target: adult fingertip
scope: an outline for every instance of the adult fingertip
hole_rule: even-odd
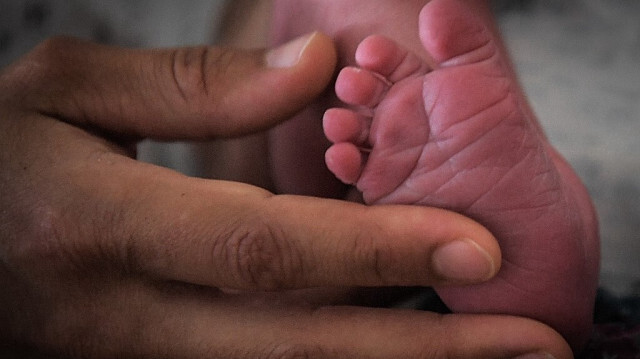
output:
[[[337,55],[333,42],[328,36],[318,32],[303,35],[296,38],[265,53],[265,60],[267,67],[278,69],[295,67],[301,63],[303,59],[310,59],[320,63],[325,62],[333,64],[332,71],[337,61]]]
[[[332,39],[328,36],[319,32],[315,32],[308,37],[308,41],[302,50],[299,60],[295,67],[296,72],[303,74],[302,78],[304,79],[305,84],[299,88],[306,90],[301,92],[302,95],[315,97],[320,94],[327,88],[334,77],[338,60],[336,47]]]
[[[305,56],[309,46],[321,46],[325,48],[323,51],[325,56],[327,55],[331,56],[333,51],[331,48],[332,46],[330,42],[328,49],[327,46],[327,40],[330,41],[327,36],[317,32],[316,32],[300,36],[280,46],[270,50],[265,53],[265,60],[268,68],[290,68],[299,64],[301,59]]]
[[[267,66],[273,68],[288,68],[297,65],[306,49],[316,35],[316,33],[303,35],[285,44],[266,52],[265,59]]]
[[[273,50],[268,51],[266,57],[267,67],[279,70],[286,70],[301,78],[302,82],[299,87],[300,93],[309,92],[304,95],[317,95],[326,88],[333,77],[336,69],[337,61],[337,52],[333,40],[328,36],[319,32],[303,35]]]
[[[420,216],[429,221],[430,229],[422,227],[420,232],[424,233],[428,230],[432,230],[432,235],[436,234],[437,243],[430,256],[430,268],[439,279],[443,280],[443,285],[475,284],[487,281],[495,276],[499,272],[502,262],[501,250],[497,240],[490,231],[474,220],[453,212],[442,210],[423,208],[424,213]]]
[[[308,36],[308,41],[300,54],[300,59],[299,64],[308,63],[317,65],[320,64],[324,65],[325,69],[328,70],[331,76],[334,74],[338,59],[337,58],[337,52],[334,41],[326,34],[319,32],[314,32]]]
[[[543,323],[531,319],[519,318],[522,322],[523,326],[521,331],[514,328],[510,334],[521,337],[515,340],[520,344],[522,350],[511,357],[517,358],[530,359],[570,359],[574,358],[574,354],[569,344],[557,331]]]
[[[227,50],[225,57],[230,62],[224,71],[215,71],[219,78],[210,82],[216,85],[217,99],[215,106],[211,106],[214,112],[205,119],[215,119],[213,135],[226,137],[252,133],[270,128],[289,118],[310,103],[327,88],[333,76],[337,62],[337,53],[332,39],[320,32],[313,32],[296,38],[272,49],[249,51]]]
[[[439,246],[433,253],[432,262],[433,268],[439,276],[449,281],[467,283],[474,283],[486,281],[493,277],[497,272],[498,265],[492,255],[475,241],[466,238],[451,241]]]
[[[455,314],[442,316],[442,321],[447,333],[445,339],[451,347],[447,351],[448,357],[463,358],[543,358],[570,359],[574,358],[573,354],[569,345],[557,331],[543,323],[528,318],[503,315],[478,315]]]

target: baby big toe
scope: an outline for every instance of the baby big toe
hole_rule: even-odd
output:
[[[474,63],[487,59],[494,55],[497,49],[491,32],[483,22],[481,17],[463,1],[455,0],[434,0],[427,4],[423,9],[420,15],[420,37],[425,49],[440,66],[459,65]]]
[[[413,75],[420,74],[426,74],[429,70],[428,65],[415,54],[402,47],[392,40],[380,35],[372,35],[361,42],[356,52],[356,62],[360,67],[381,75],[389,82],[394,83]]]

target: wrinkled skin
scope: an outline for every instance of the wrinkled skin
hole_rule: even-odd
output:
[[[381,89],[349,72],[335,85],[339,97],[357,112],[351,122],[342,115],[329,114],[329,140],[335,143],[332,148],[323,137],[321,119],[326,108],[342,104],[328,94],[270,134],[271,162],[277,189],[285,193],[309,194],[342,198],[347,190],[326,171],[321,170],[325,157],[329,168],[344,182],[356,185],[367,203],[414,204],[443,207],[463,213],[481,222],[497,234],[505,255],[503,269],[497,279],[483,286],[437,289],[446,304],[457,312],[516,314],[531,317],[552,325],[568,339],[576,350],[584,345],[590,333],[598,270],[599,254],[597,220],[587,192],[573,171],[548,142],[519,85],[486,1],[365,1],[277,0],[274,7],[273,40],[278,43],[317,26],[337,40],[340,66],[355,66],[369,70],[361,61],[371,60],[375,50],[366,55],[356,52],[363,39],[372,34],[381,34],[406,48],[398,59],[410,52],[413,64],[401,64],[394,74],[385,63],[372,71],[386,80]],[[354,119],[362,114],[373,115],[372,119]],[[345,127],[365,128],[351,133]]]
[[[168,170],[135,161],[131,149],[136,140],[148,137],[171,140],[237,136],[265,129],[291,115],[321,91],[330,79],[335,62],[333,46],[325,36],[315,36],[297,62],[289,68],[265,68],[264,52],[211,48],[132,50],[107,47],[65,38],[49,40],[0,74],[0,314],[0,353],[1,357],[122,358],[325,358],[348,357],[410,358],[441,357],[510,357],[529,352],[548,352],[561,359],[572,357],[567,345],[553,329],[534,321],[511,317],[442,315],[357,306],[353,291],[338,288],[413,285],[438,285],[481,281],[495,274],[501,257],[496,241],[481,225],[461,216],[435,209],[404,207],[368,207],[344,202],[292,196],[276,196],[262,189],[242,184],[189,178]],[[481,248],[488,267],[466,279],[446,280],[442,262],[435,262],[443,246],[458,238],[470,238]],[[456,261],[463,263],[474,253],[464,252]]]

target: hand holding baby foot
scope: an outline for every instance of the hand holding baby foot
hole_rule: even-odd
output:
[[[425,50],[436,63],[432,68],[418,56],[385,37],[373,36],[362,41],[356,53],[357,67],[346,67],[337,78],[336,91],[338,97],[354,109],[332,109],[326,112],[324,120],[325,135],[335,144],[326,152],[327,167],[343,182],[357,185],[367,203],[413,204],[442,207],[468,215],[486,225],[499,239],[504,255],[503,268],[497,278],[486,284],[457,288],[437,288],[438,293],[454,312],[495,313],[527,316],[548,323],[563,334],[578,349],[589,335],[598,271],[598,241],[596,220],[587,193],[571,169],[545,139],[534,119],[523,109],[516,82],[509,72],[499,48],[490,31],[462,1],[434,0],[425,6],[420,16],[420,37]]]

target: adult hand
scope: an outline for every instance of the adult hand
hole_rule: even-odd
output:
[[[565,342],[547,326],[524,319],[487,316],[446,316],[408,311],[322,305],[323,300],[287,290],[320,287],[438,285],[479,282],[495,275],[501,259],[494,237],[476,223],[452,213],[426,208],[396,207],[366,207],[351,203],[291,196],[277,196],[248,185],[190,178],[132,159],[131,146],[138,138],[195,139],[245,134],[271,126],[302,107],[328,84],[336,62],[332,43],[319,33],[271,53],[210,48],[158,50],[124,50],[68,39],[49,40],[0,75],[0,333],[0,350],[4,354],[102,358],[316,358],[361,357],[365,358],[508,357],[545,350],[560,358],[571,357]]]

